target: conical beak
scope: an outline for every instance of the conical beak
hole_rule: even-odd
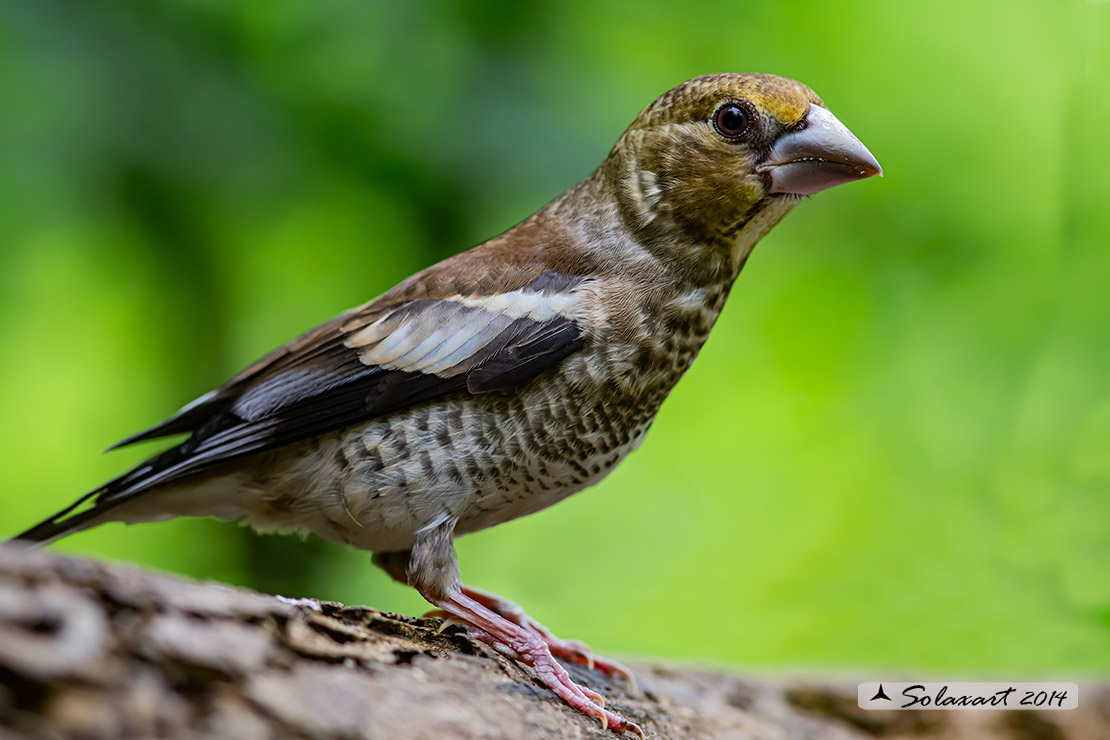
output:
[[[773,147],[767,160],[757,168],[758,172],[764,173],[770,178],[770,193],[812,194],[840,184],[883,174],[880,165],[864,145],[827,109],[811,104],[804,128],[781,136]]]

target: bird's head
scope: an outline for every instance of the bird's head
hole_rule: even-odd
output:
[[[638,116],[615,146],[604,165],[626,223],[648,241],[733,245],[739,240],[753,244],[802,197],[842,183],[881,174],[880,166],[870,152],[827,108],[813,91],[795,80],[764,74],[715,74],[692,79],[662,95]]]

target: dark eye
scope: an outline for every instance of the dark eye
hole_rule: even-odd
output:
[[[717,110],[713,117],[713,123],[715,128],[722,136],[732,139],[740,137],[748,130],[750,123],[750,116],[747,108],[735,103],[726,103]]]

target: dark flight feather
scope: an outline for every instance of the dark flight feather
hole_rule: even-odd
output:
[[[122,441],[117,446],[187,432],[190,437],[86,495],[70,507],[15,538],[32,541],[48,541],[91,524],[101,513],[141,492],[233,460],[326,433],[454,393],[491,393],[523,383],[559,362],[583,346],[582,333],[577,325],[561,315],[540,322],[529,318],[511,318],[486,309],[449,300],[423,298],[392,305],[387,311],[376,307],[380,301],[333,319],[263,358],[217,390],[202,397],[165,422]],[[454,320],[474,335],[458,345],[474,347],[450,367],[435,374],[389,363],[367,364],[367,357],[373,358],[374,346],[346,346],[354,334],[377,321],[386,329],[385,340],[402,327],[413,336],[404,338],[413,346]],[[536,293],[577,284],[570,279],[544,272]],[[431,351],[441,347],[446,356],[452,336],[447,334]],[[79,505],[95,496],[94,507],[72,514]],[[426,361],[432,352],[424,352],[412,362]]]

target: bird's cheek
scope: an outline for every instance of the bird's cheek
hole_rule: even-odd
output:
[[[734,193],[732,200],[734,204],[730,210],[736,213],[745,214],[757,205],[769,193],[768,184],[764,176],[750,171],[731,186]]]
[[[726,161],[727,165],[713,175],[716,200],[727,196],[737,210],[747,210],[763,199],[769,193],[769,182],[763,174],[757,171],[758,160],[745,149],[736,148],[729,152]]]
[[[719,177],[701,178],[684,183],[682,187],[675,188],[672,201],[674,213],[688,230],[692,230],[691,237],[698,241],[712,240],[718,235],[729,230],[745,218],[766,195],[766,190],[761,176],[751,173],[738,179],[734,173],[726,174],[722,172]]]

